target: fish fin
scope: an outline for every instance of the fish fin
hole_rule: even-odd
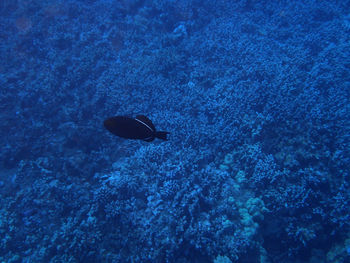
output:
[[[155,133],[155,137],[156,137],[163,140],[168,140],[167,135],[171,133],[170,132],[162,131],[156,131]]]
[[[151,137],[144,139],[144,141],[149,142],[153,141],[155,137]]]
[[[154,131],[156,130],[154,125],[153,125],[152,121],[145,116],[143,115],[139,115],[135,117],[137,118],[136,119],[140,121],[145,124],[149,127]]]

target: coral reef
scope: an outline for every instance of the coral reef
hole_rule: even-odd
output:
[[[1,135],[0,150],[0,262],[138,262],[167,263],[324,262],[348,263],[350,259],[350,99],[350,29],[349,3],[345,1],[258,1],[254,0],[224,1],[75,0],[63,1],[5,1],[0,1],[0,60],[0,110]],[[115,115],[131,115],[146,114],[156,126],[170,132],[169,141],[148,143],[113,137],[103,129],[103,119]]]

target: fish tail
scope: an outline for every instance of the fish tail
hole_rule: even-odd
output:
[[[156,137],[163,140],[168,140],[167,135],[171,133],[163,131],[156,131],[155,133],[155,137]]]

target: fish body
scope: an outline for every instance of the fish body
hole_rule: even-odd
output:
[[[123,138],[132,139],[138,139],[150,142],[157,138],[164,140],[167,140],[167,136],[169,132],[160,131],[156,131],[156,130],[152,122],[146,116],[142,115],[138,115],[136,118],[132,118],[124,116],[116,116],[109,118],[104,121],[104,126],[107,130],[113,134]]]

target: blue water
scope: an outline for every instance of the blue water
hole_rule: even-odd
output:
[[[63,1],[0,0],[0,178],[0,262],[70,262],[231,263],[290,263],[346,263],[350,260],[350,1],[317,0],[305,1],[212,0],[190,1],[111,0]],[[146,115],[158,130],[171,132],[168,141],[157,139],[151,142],[119,138],[108,132],[102,125],[106,118],[119,115],[134,117],[141,114]]]

